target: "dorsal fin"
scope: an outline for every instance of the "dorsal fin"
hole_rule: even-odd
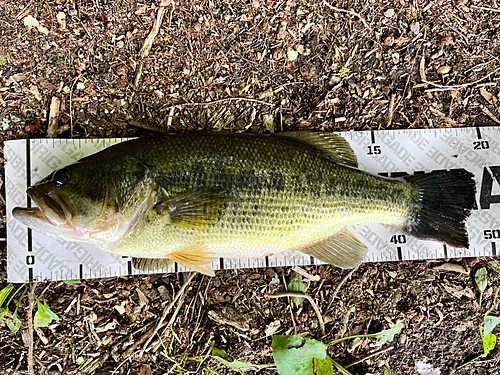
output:
[[[290,132],[276,133],[276,135],[297,139],[309,144],[329,154],[337,163],[357,168],[358,167],[357,158],[349,144],[345,139],[336,134],[323,132],[301,131],[288,131]]]

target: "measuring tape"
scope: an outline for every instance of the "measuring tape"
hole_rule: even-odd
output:
[[[392,227],[379,224],[365,224],[350,227],[350,231],[369,248],[365,262],[413,260],[485,256],[497,256],[500,243],[500,128],[493,127],[444,129],[363,131],[337,133],[348,141],[358,158],[359,169],[382,176],[393,177],[436,170],[465,169],[474,174],[477,184],[476,205],[467,223],[470,242],[470,249],[458,249],[436,242],[418,240]],[[11,212],[14,207],[30,207],[32,203],[26,194],[27,187],[43,178],[54,170],[120,142],[125,139],[36,139],[9,141],[5,143],[4,154],[6,158],[7,258],[8,281],[20,283],[47,280],[65,280],[121,276],[143,273],[133,269],[131,258],[104,252],[86,244],[53,240],[27,228],[13,218]],[[231,259],[217,259],[212,265],[213,270],[243,268],[274,267],[323,264],[322,262],[300,252],[288,251],[271,257]],[[177,272],[188,271],[183,267],[175,263],[158,272]]]

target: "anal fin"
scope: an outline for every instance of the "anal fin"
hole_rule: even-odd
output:
[[[351,232],[345,229],[340,232],[320,242],[315,242],[300,249],[301,252],[308,254],[324,262],[344,269],[356,267],[363,259],[366,255],[367,251],[367,247],[354,236]]]
[[[175,252],[168,255],[167,254],[167,258],[180,264],[186,267],[194,270],[206,275],[211,276],[215,276],[214,271],[206,267],[206,265],[212,262],[216,259],[213,252],[208,251],[205,247],[200,247],[198,248],[188,249]]]
[[[142,258],[132,258],[132,264],[134,268],[139,270],[146,271],[152,271],[164,268],[169,265],[172,261],[173,260],[161,258],[160,259]]]

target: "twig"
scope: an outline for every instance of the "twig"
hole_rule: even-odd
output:
[[[344,366],[344,368],[348,368],[360,363],[371,358],[380,354],[382,354],[391,350],[394,349],[394,346],[390,346],[390,347],[374,352],[360,359],[350,363]]]
[[[478,9],[487,11],[500,12],[500,9],[497,9],[485,7],[472,5],[471,4],[470,8]]]
[[[51,102],[49,112],[48,126],[47,133],[47,137],[52,138],[56,137],[58,133],[58,125],[60,109],[60,100],[57,96],[53,96],[51,100]]]
[[[494,358],[492,359],[480,361],[481,358],[484,358],[484,356],[482,355],[477,356],[477,357],[462,365],[457,368],[451,373],[449,374],[451,375],[455,374],[459,370],[470,365],[478,364],[482,364],[491,362],[495,361],[499,361],[499,359]]]
[[[480,106],[480,107],[483,112],[484,113],[489,117],[495,122],[499,124],[500,124],[500,121],[487,107],[483,105]]]
[[[483,77],[482,78],[469,83],[459,85],[449,86],[437,84],[430,81],[428,81],[422,78],[422,82],[429,84],[442,89],[449,90],[455,90],[473,85],[482,81],[486,79],[497,72],[500,71],[500,67]]]
[[[161,318],[156,327],[147,341],[140,352],[141,357],[148,347],[151,341],[155,336],[159,330],[166,317],[172,308],[179,298],[183,295],[185,290],[190,283],[197,274],[197,272],[193,272],[184,283],[171,302],[165,309]]]
[[[321,331],[323,335],[325,334],[325,330],[323,318],[320,311],[318,307],[311,296],[307,294],[299,293],[288,292],[284,292],[282,293],[276,293],[272,294],[266,293],[263,295],[268,298],[280,298],[284,297],[301,298],[306,298],[309,302],[313,308],[317,316],[320,328]]]
[[[392,123],[395,106],[396,93],[392,93],[390,98],[387,115],[387,122],[386,127],[388,128],[390,127]]]
[[[348,280],[359,267],[359,265],[354,268],[346,275],[345,275],[337,286],[333,293],[334,294],[330,297],[330,301],[326,310],[328,311],[334,299],[338,293],[343,284]]]
[[[139,56],[141,60],[135,75],[133,91],[129,98],[129,102],[131,102],[139,85],[140,80],[142,76],[144,61],[151,49],[154,41],[161,27],[162,21],[164,17],[166,6],[171,2],[168,0],[161,0],[157,15],[153,25],[152,29],[146,38],[142,47],[139,52]]]
[[[34,340],[33,341],[34,334],[33,315],[33,311],[35,300],[34,298],[36,286],[38,284],[33,284],[30,291],[28,301],[29,301],[27,314],[28,326],[28,358],[27,356],[28,364],[28,373],[31,375],[35,375],[34,370],[34,357],[33,359],[34,350],[33,346]]]
[[[322,3],[332,10],[338,12],[342,12],[350,14],[359,18],[366,28],[371,32],[372,30],[368,23],[367,23],[361,15],[351,10],[347,10],[339,8],[336,7],[331,5],[325,0]]]
[[[173,108],[178,109],[176,108],[191,107],[211,105],[217,104],[230,101],[245,101],[270,106],[275,106],[275,104],[270,103],[255,99],[242,97],[232,97],[228,98],[225,98],[212,101],[208,102],[186,103],[182,103],[166,107],[166,110],[170,110]]]
[[[163,129],[154,127],[139,121],[137,121],[131,120],[127,122],[129,125],[142,128],[148,130],[154,131],[162,133],[167,133],[167,131]]]

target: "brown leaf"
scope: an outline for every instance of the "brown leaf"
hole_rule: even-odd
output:
[[[294,49],[292,47],[288,47],[287,53],[287,57],[289,61],[293,61],[297,59],[298,55],[298,52]]]
[[[153,375],[153,373],[150,365],[146,364],[142,364],[141,367],[140,371],[140,375]]]
[[[22,73],[18,73],[11,76],[6,80],[5,85],[8,86],[13,83],[25,80],[29,77]]]
[[[437,70],[438,74],[446,74],[450,72],[451,71],[451,67],[449,66],[443,66],[441,67]]]
[[[136,290],[140,301],[142,304],[147,305],[149,301],[148,300],[148,299],[142,291],[138,288]]]
[[[485,87],[481,87],[480,90],[480,92],[484,99],[486,100],[491,104],[493,104],[492,100],[493,96],[493,95],[486,90]]]

